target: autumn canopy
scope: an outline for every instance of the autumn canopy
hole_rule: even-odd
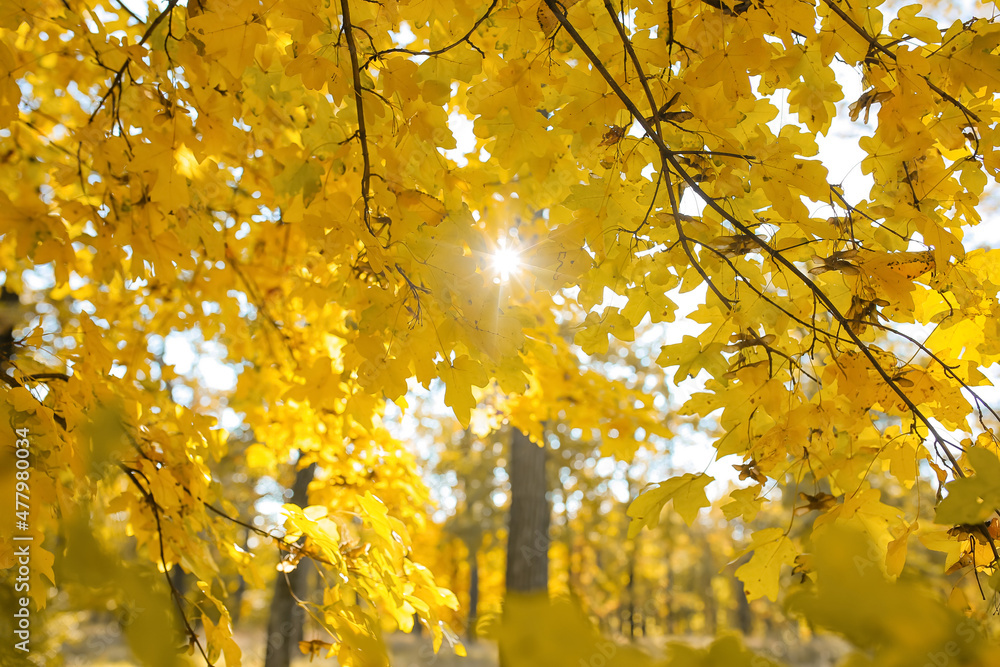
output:
[[[19,480],[30,482],[31,610],[92,605],[82,593],[114,580],[130,596],[152,595],[138,563],[157,573],[159,624],[180,622],[195,657],[213,664],[239,665],[229,574],[260,588],[309,559],[322,574],[322,591],[307,613],[329,632],[313,651],[349,665],[381,665],[382,633],[422,625],[437,646],[454,644],[460,601],[416,545],[433,524],[423,464],[393,423],[416,408],[413,391],[437,393],[460,428],[481,438],[515,429],[544,447],[551,433],[582,433],[603,455],[626,463],[666,454],[693,423],[705,444],[699,463],[629,489],[627,540],[644,539],[675,514],[689,526],[719,507],[728,541],[738,529],[735,574],[748,600],[780,601],[791,618],[848,639],[852,665],[923,665],[940,653],[956,664],[999,664],[984,635],[997,598],[1000,418],[992,385],[1000,355],[1000,255],[984,220],[1000,165],[1000,27],[994,6],[908,5],[867,0],[155,0],[4,0],[0,5],[0,265],[11,314],[0,320],[4,504]],[[263,527],[240,482],[313,465],[307,502],[284,505],[280,532]],[[722,639],[711,653],[677,649],[668,664],[770,665]],[[141,664],[163,664],[178,642],[138,627],[133,649]],[[221,390],[204,363],[185,371],[168,342],[181,335],[231,383]],[[3,505],[0,566],[16,573],[15,510]],[[15,478],[15,439],[30,436],[31,474]],[[191,577],[185,593],[169,578],[175,569]],[[529,654],[523,664],[558,664]]]

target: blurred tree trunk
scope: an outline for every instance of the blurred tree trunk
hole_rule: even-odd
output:
[[[0,372],[5,372],[5,367],[13,355],[16,347],[13,332],[16,326],[22,318],[22,308],[19,295],[15,292],[8,290],[6,284],[0,288]]]
[[[310,559],[302,559],[295,571],[297,575],[296,584],[293,591],[298,599],[304,599],[316,588],[315,575],[316,570],[315,563]],[[292,612],[295,622],[290,650],[294,656],[298,654],[298,645],[304,638],[305,625],[309,620],[304,609],[296,604],[293,608]]]
[[[735,603],[735,609],[733,610],[732,625],[740,630],[744,636],[749,636],[753,631],[753,618],[751,608],[746,595],[743,582],[735,577],[735,570],[749,561],[751,554],[745,554],[728,565],[725,571],[731,582],[733,596]]]
[[[172,567],[170,573],[170,580],[173,587],[181,598],[187,594],[188,582],[188,578],[180,565],[175,563]]]
[[[666,560],[665,595],[664,611],[666,631],[668,635],[675,635],[677,630],[675,616],[673,608],[673,595],[674,577],[668,552]]]
[[[635,641],[636,620],[635,615],[636,610],[635,597],[635,578],[636,574],[635,561],[635,554],[634,550],[629,560],[627,588],[628,604],[628,633],[630,641]]]
[[[531,442],[525,434],[515,428],[512,432],[508,474],[510,480],[511,500],[509,517],[506,571],[506,599],[504,611],[506,616],[512,600],[527,600],[534,597],[541,601],[547,600],[548,584],[550,510],[547,498],[546,449]],[[524,656],[516,655],[517,649],[510,651],[501,640],[499,650],[500,667],[510,667],[523,664]],[[514,644],[521,648],[525,639],[531,643],[535,638],[520,637]]]
[[[275,589],[271,604],[267,632],[267,643],[265,667],[289,667],[291,659],[293,647],[301,636],[304,619],[304,611],[296,602],[296,598],[301,599],[306,596],[307,572],[304,562],[300,562],[300,566],[287,573],[279,572],[275,582]],[[316,463],[297,470],[291,502],[301,507],[308,506],[308,487],[314,476]]]
[[[717,627],[718,606],[713,585],[713,581],[716,568],[712,550],[706,536],[702,535],[700,540],[704,555],[701,561],[699,576],[699,583],[702,590],[703,609],[706,634],[714,635]]]
[[[478,549],[470,545],[469,552],[469,564],[470,568],[469,583],[469,606],[467,620],[466,636],[469,641],[475,641],[477,637],[476,632],[476,628],[478,609],[479,587],[479,578]]]
[[[234,590],[232,604],[229,605],[231,612],[231,620],[234,628],[239,623],[241,616],[242,600],[246,590],[246,583],[245,579],[241,574],[237,574],[237,580],[238,584],[235,592]],[[249,538],[250,532],[248,528],[244,528],[243,533],[242,547],[244,551],[249,552]]]
[[[751,609],[745,592],[743,583],[734,577],[732,579],[732,589],[736,604],[734,624],[744,636],[748,636],[752,633],[753,619]]]
[[[577,574],[574,567],[575,551],[575,542],[573,538],[572,528],[569,517],[567,515],[565,527],[565,540],[567,557],[566,564],[567,587],[570,593],[574,598],[579,597],[579,585],[577,579]]]
[[[188,581],[186,574],[179,564],[175,563],[172,567],[169,574],[170,583],[179,598],[183,599],[187,593]],[[176,631],[179,636],[183,637],[188,635],[187,629],[182,619],[179,614],[174,614],[175,619]],[[201,615],[199,614],[191,620],[192,627],[197,628],[201,620]]]
[[[548,583],[548,560],[550,509],[546,498],[547,482],[545,465],[546,461],[546,449],[531,442],[527,435],[515,429],[512,433],[509,473],[511,492],[511,498],[506,569],[506,591],[525,593],[547,591]]]

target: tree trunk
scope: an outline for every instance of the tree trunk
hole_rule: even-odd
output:
[[[569,522],[569,518],[567,516],[565,529],[566,541],[566,548],[567,558],[566,565],[567,587],[572,598],[576,599],[578,596],[578,584],[574,568],[575,548],[575,542],[573,538],[572,529]]]
[[[290,667],[293,645],[301,635],[305,612],[296,604],[296,598],[301,599],[306,596],[306,568],[297,566],[292,572],[283,573],[279,572],[276,579],[267,631],[267,642],[265,667]],[[308,486],[314,475],[316,463],[297,470],[291,502],[301,507],[308,506]]]
[[[532,443],[524,433],[513,429],[508,470],[511,491],[506,568],[506,596],[503,615],[508,619],[518,613],[535,613],[535,605],[547,603],[548,583],[550,509],[547,501],[546,450]],[[545,639],[522,625],[518,633],[502,637],[499,643],[499,667],[519,667],[532,664],[532,649]]]
[[[22,309],[17,292],[9,291],[5,285],[0,288],[0,373],[5,373],[7,364],[15,350],[15,341],[13,335],[14,328],[21,318]]]
[[[242,600],[247,588],[245,579],[241,574],[237,574],[238,585],[236,590],[233,594],[230,609],[232,626],[235,628],[241,618]],[[249,529],[244,529],[243,534],[243,542],[242,546],[243,550],[249,552]]]
[[[753,627],[753,619],[751,609],[744,588],[743,582],[733,577],[732,582],[732,586],[733,594],[736,600],[735,621],[735,625],[745,637],[751,636]]]
[[[469,584],[469,606],[468,610],[466,634],[467,638],[470,642],[474,642],[477,638],[476,631],[479,591],[479,579],[478,550],[470,546],[469,552],[469,563],[470,567]]]
[[[548,585],[548,560],[550,509],[546,498],[547,482],[545,464],[547,450],[532,443],[525,434],[518,430],[513,430],[509,471],[511,494],[506,570],[506,591],[523,593],[546,592]]]
[[[668,635],[675,635],[677,631],[675,615],[673,607],[673,597],[674,577],[669,556],[669,553],[666,560],[665,602],[664,607],[664,613],[666,630]]]
[[[305,599],[314,588],[315,584],[314,580],[315,564],[311,559],[302,559],[295,570],[296,576],[294,592],[297,599]],[[305,625],[309,619],[304,609],[296,604],[291,611],[295,624],[292,637],[290,650],[293,654],[297,654],[297,645],[305,639]]]
[[[187,594],[188,582],[188,578],[180,565],[175,563],[171,568],[170,575],[171,584],[176,591],[181,598]]]
[[[717,619],[718,607],[713,586],[713,580],[716,569],[712,550],[706,536],[703,535],[700,540],[704,555],[702,559],[698,580],[703,597],[703,609],[706,635],[714,635],[717,627]]]
[[[636,621],[635,614],[636,607],[635,602],[635,560],[636,556],[634,548],[629,558],[627,588],[628,605],[627,609],[628,619],[628,635],[631,642],[634,642],[635,638]]]

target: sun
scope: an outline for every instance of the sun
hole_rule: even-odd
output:
[[[497,275],[495,280],[499,282],[506,282],[521,268],[521,259],[520,254],[517,249],[500,245],[492,255],[492,260],[493,268]]]

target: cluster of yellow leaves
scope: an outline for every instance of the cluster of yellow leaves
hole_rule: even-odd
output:
[[[765,3],[641,2],[624,25],[609,3],[336,2],[237,0],[170,1],[138,19],[111,1],[10,0],[0,10],[0,268],[17,288],[25,270],[52,275],[45,300],[58,321],[22,340],[69,377],[30,394],[32,363],[19,354],[6,394],[38,433],[37,495],[52,508],[74,505],[82,494],[109,493],[154,562],[160,535],[168,545],[161,567],[178,561],[208,584],[218,567],[197,536],[208,530],[218,551],[232,555],[231,537],[204,504],[223,499],[208,465],[226,446],[201,410],[215,399],[199,389],[193,409],[177,408],[170,394],[175,375],[153,343],[176,331],[196,331],[242,372],[228,400],[263,444],[248,453],[248,464],[267,474],[299,449],[326,470],[315,504],[359,512],[368,527],[380,584],[363,592],[400,613],[413,608],[430,621],[448,596],[408,599],[402,592],[425,574],[401,562],[397,522],[420,522],[423,484],[380,423],[386,400],[403,403],[408,381],[444,381],[446,402],[465,424],[488,386],[512,395],[510,419],[529,430],[555,416],[599,432],[627,460],[640,444],[635,433],[669,435],[642,391],[572,370],[582,353],[602,356],[613,340],[631,344],[639,327],[673,321],[678,300],[706,291],[689,318],[705,329],[663,346],[655,365],[706,380],[681,412],[720,427],[717,454],[741,456],[744,473],[759,483],[807,471],[839,501],[820,504],[824,522],[864,529],[898,573],[901,534],[917,523],[891,510],[867,480],[882,472],[912,486],[921,461],[957,478],[962,464],[935,424],[992,442],[997,416],[971,393],[1000,356],[997,251],[965,251],[964,229],[981,221],[981,199],[1000,166],[997,100],[1000,24],[981,16],[941,27],[916,4],[885,14],[877,2],[775,0]],[[829,177],[817,140],[836,120],[863,119],[861,170],[874,181],[868,197],[845,193]],[[688,474],[647,490],[631,510],[637,526],[653,524],[668,501],[690,522],[704,504],[708,476]],[[804,547],[766,529],[753,538],[754,555],[741,572],[752,595],[775,595],[777,571]],[[953,482],[939,521],[983,516],[995,498],[978,477]],[[514,228],[525,269],[507,283],[491,274],[491,254]],[[845,110],[835,62],[858,68],[864,94]],[[743,489],[729,496],[729,516],[751,519],[763,495]],[[460,157],[451,121],[472,120],[474,147]],[[88,469],[93,461],[124,462],[129,472],[108,481]],[[311,525],[314,540],[339,554],[341,534]],[[84,428],[102,408],[114,415],[96,436]],[[574,313],[574,346],[552,320]],[[600,396],[590,407],[577,396],[582,385]],[[975,469],[996,466],[970,451]],[[608,290],[626,301],[605,305]],[[343,495],[335,480],[357,485]],[[933,331],[910,335],[911,323]]]
[[[374,664],[377,659],[388,665],[386,649],[381,642],[381,629],[386,618],[392,619],[401,631],[412,631],[415,613],[427,624],[432,634],[434,650],[438,651],[444,638],[460,653],[464,650],[454,634],[438,617],[440,611],[457,608],[457,600],[451,592],[436,585],[428,569],[410,559],[410,538],[404,523],[389,515],[385,505],[370,492],[359,498],[363,526],[352,530],[352,522],[329,512],[326,507],[313,505],[302,509],[295,505],[284,505],[289,527],[284,539],[289,544],[304,537],[304,545],[289,547],[291,559],[278,568],[284,571],[294,568],[303,556],[309,556],[321,567],[325,577],[339,584],[326,590],[318,616],[333,636],[341,639],[329,647],[328,655],[336,652],[342,664]],[[363,605],[342,590],[343,584],[363,598]],[[354,643],[364,640],[366,650]]]

